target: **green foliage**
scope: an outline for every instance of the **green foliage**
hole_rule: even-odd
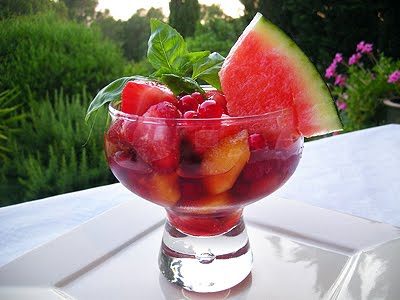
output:
[[[121,74],[124,66],[124,60],[118,48],[110,42],[102,39],[100,32],[82,25],[61,20],[54,14],[21,17],[0,21],[0,90],[10,89],[16,87],[25,95],[30,91],[39,98],[44,98],[46,94],[62,87],[66,94],[79,93],[86,84],[89,91],[94,93],[97,89]]]
[[[102,12],[97,12],[96,19],[92,22],[91,26],[102,32],[103,36],[109,39],[122,48],[124,41],[124,27],[126,22],[119,20],[115,20],[110,14],[110,10],[106,10]]]
[[[11,134],[15,133],[18,129],[16,127],[17,122],[25,117],[25,115],[17,112],[20,105],[15,103],[15,100],[18,95],[17,90],[8,90],[0,93],[0,162],[4,161],[7,157],[6,155],[10,150],[5,146]]]
[[[95,10],[98,4],[98,0],[58,0],[66,6],[68,10],[68,14],[71,20],[73,20],[84,23],[89,23],[95,18],[96,12]]]
[[[52,11],[63,17],[67,17],[67,9],[62,2],[57,2],[50,0],[0,0],[0,20],[3,19],[8,18],[25,15],[30,15]]]
[[[92,130],[92,138],[87,141],[91,127],[85,123],[84,117],[90,98],[85,92],[69,97],[60,92],[50,98],[33,100],[29,100],[29,118],[19,121],[20,131],[10,141],[9,145],[12,150],[11,157],[0,167],[3,175],[0,186],[0,204],[5,205],[34,199],[109,183],[113,181],[113,177],[108,170],[103,150],[103,134],[106,121],[106,114],[99,114],[97,120]]]
[[[212,52],[219,52],[225,57],[242,32],[245,26],[243,19],[233,19],[223,15],[222,17],[217,15],[218,16],[208,18],[204,24],[198,24],[194,37],[186,39],[189,51],[198,51],[206,49]]]
[[[341,112],[345,131],[352,131],[379,125],[384,123],[382,101],[385,98],[393,96],[396,92],[396,85],[387,82],[389,74],[400,68],[400,61],[395,61],[381,54],[376,62],[369,69],[368,64],[360,65],[353,65],[349,67],[347,72],[348,76],[346,83],[343,87],[336,86],[332,86],[332,94],[338,100],[347,104],[347,108]],[[374,59],[372,55],[369,58]]]
[[[169,19],[169,24],[177,30],[184,38],[189,37],[195,34],[196,25],[199,21],[200,15],[200,6],[197,0],[171,0],[169,3],[170,12]]]
[[[138,10],[131,18],[124,23],[122,45],[125,57],[130,60],[139,61],[143,59],[146,55],[147,51],[147,42],[149,38],[150,34],[150,28],[149,24],[151,18],[155,18],[161,20],[165,19],[160,9],[151,8],[151,9],[147,11],[143,9]]]
[[[126,65],[124,69],[123,76],[130,76],[135,75],[148,76],[154,72],[154,69],[147,59],[142,59],[141,61],[137,62],[131,62],[127,64]]]

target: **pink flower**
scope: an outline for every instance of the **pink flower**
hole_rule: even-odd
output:
[[[348,64],[351,65],[358,63],[358,62],[361,58],[362,57],[361,53],[356,53],[352,55],[349,59]]]
[[[362,53],[371,53],[373,49],[373,44],[371,43],[366,43],[363,41],[362,41],[357,44],[357,46],[356,51]]]
[[[335,57],[334,58],[334,62],[341,63],[343,61],[343,57],[341,53],[336,53]]]
[[[334,84],[340,86],[340,87],[344,86],[347,78],[345,78],[347,77],[341,74],[337,74],[339,75],[336,75]]]
[[[389,75],[387,82],[390,83],[395,83],[399,81],[400,81],[400,70],[397,70],[395,71]]]
[[[336,102],[337,108],[341,111],[343,111],[347,109],[347,105],[344,101],[338,100]]]
[[[362,53],[371,53],[373,50],[373,44],[369,43],[368,43],[364,45],[364,50],[363,48]]]
[[[334,76],[336,71],[337,65],[338,64],[334,61],[333,61],[330,66],[326,69],[325,76],[326,78],[330,78]]]

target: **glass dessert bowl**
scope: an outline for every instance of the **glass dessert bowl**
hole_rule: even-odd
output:
[[[110,168],[119,181],[132,192],[166,209],[167,218],[159,256],[159,266],[162,273],[169,281],[177,284],[186,289],[201,292],[212,292],[227,289],[239,283],[250,273],[252,265],[252,255],[242,213],[245,206],[269,195],[285,183],[295,170],[298,164],[303,146],[303,136],[293,131],[295,119],[290,108],[256,116],[232,117],[224,115],[220,118],[166,118],[139,116],[122,112],[111,104],[109,110],[111,122],[105,136],[105,150]]]

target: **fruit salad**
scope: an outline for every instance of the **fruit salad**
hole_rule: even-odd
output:
[[[195,235],[209,235],[227,231],[240,219],[242,207],[271,193],[283,184],[293,173],[300,159],[302,139],[300,135],[289,132],[274,131],[274,124],[280,121],[287,121],[291,116],[288,110],[251,118],[230,117],[228,113],[224,93],[214,89],[207,90],[203,95],[199,92],[187,93],[176,96],[165,86],[153,81],[134,80],[128,82],[123,89],[120,107],[111,108],[112,122],[105,136],[105,147],[110,168],[121,183],[137,195],[167,208],[170,222],[182,231]]]

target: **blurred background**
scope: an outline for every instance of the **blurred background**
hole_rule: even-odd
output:
[[[349,0],[345,1],[263,0],[170,0],[137,1],[119,0],[0,0],[0,206],[8,205],[115,182],[107,167],[103,151],[103,137],[106,113],[99,115],[94,125],[86,124],[84,118],[89,103],[98,90],[111,81],[119,77],[136,74],[149,75],[153,70],[146,60],[147,42],[150,33],[149,18],[157,18],[169,23],[183,35],[191,51],[202,50],[217,51],[225,55],[258,10],[292,37],[315,64],[331,89],[345,126],[345,132],[400,121],[400,108],[384,105],[384,99],[399,104],[400,88],[400,1]]]

